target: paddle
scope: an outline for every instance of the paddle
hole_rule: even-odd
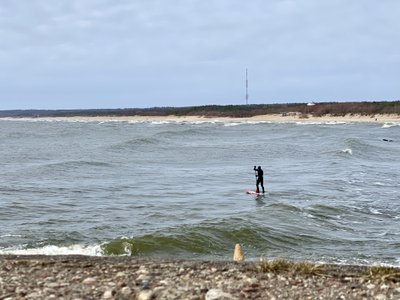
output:
[[[257,169],[255,165],[254,168],[253,168],[255,172],[256,182],[256,192],[259,193],[259,189],[257,183],[257,178],[258,180],[257,175]]]

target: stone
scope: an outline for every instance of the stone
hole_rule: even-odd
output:
[[[153,295],[153,292],[150,290],[144,290],[140,292],[137,299],[140,300],[148,300],[152,299]]]
[[[233,299],[232,295],[228,293],[223,292],[223,290],[219,289],[211,289],[206,293],[205,300],[224,300]]]
[[[127,296],[131,295],[132,291],[129,287],[123,287],[121,290],[121,294],[125,296]]]
[[[116,275],[117,279],[119,277],[125,277],[126,275],[126,273],[124,272],[118,272]]]
[[[85,279],[84,279],[82,283],[86,285],[94,285],[96,283],[96,279],[93,277],[89,277]]]
[[[136,279],[138,281],[150,281],[150,276],[143,274],[139,275]]]
[[[113,297],[113,290],[108,290],[106,291],[105,291],[103,295],[103,299],[112,299]]]
[[[241,262],[244,261],[245,257],[244,258],[244,253],[242,249],[240,244],[236,244],[235,247],[234,251],[233,260],[237,262]]]

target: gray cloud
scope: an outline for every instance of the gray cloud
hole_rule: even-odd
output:
[[[397,79],[399,75],[399,42],[397,36],[400,26],[397,16],[400,3],[394,0],[379,2],[368,0],[351,1],[279,0],[264,1],[214,0],[131,1],[87,0],[22,0],[18,1],[2,0],[0,6],[0,108],[131,107],[244,103],[244,71],[247,66],[250,72],[250,101],[259,103],[349,100],[397,99]]]

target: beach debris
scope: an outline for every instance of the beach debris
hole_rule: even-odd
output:
[[[233,260],[237,262],[241,262],[245,260],[244,253],[240,244],[236,244],[235,247],[234,251]]]

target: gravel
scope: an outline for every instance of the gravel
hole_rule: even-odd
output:
[[[308,275],[284,271],[269,273],[261,272],[256,262],[237,263],[226,261],[186,261],[144,257],[99,257],[77,256],[28,256],[4,255],[0,258],[0,300],[11,299],[136,299],[144,300],[153,299],[202,299],[211,300],[234,299],[394,299],[400,299],[400,281],[396,279],[387,280],[380,278],[371,279],[366,275],[368,268],[359,266],[326,265],[323,272],[317,275]]]

